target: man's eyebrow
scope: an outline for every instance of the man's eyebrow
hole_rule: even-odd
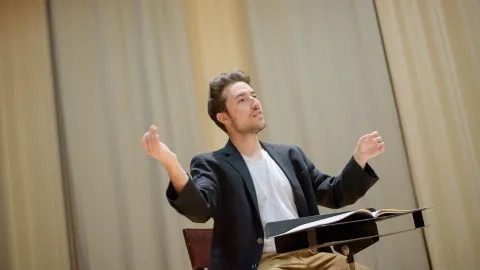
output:
[[[243,94],[238,94],[235,98],[235,100],[239,98],[240,97],[245,95],[245,93],[241,93]]]
[[[247,94],[256,94],[255,91],[252,91],[248,93],[243,93],[238,95],[233,99],[236,100],[238,98]]]

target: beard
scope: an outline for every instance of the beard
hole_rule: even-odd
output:
[[[232,126],[235,131],[236,132],[240,134],[246,134],[244,135],[251,134],[257,134],[263,130],[266,126],[266,122],[264,121],[258,122],[256,123],[252,123],[248,125],[241,125],[234,119],[232,119]]]

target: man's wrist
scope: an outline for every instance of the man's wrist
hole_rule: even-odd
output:
[[[161,161],[162,164],[164,168],[168,174],[171,182],[177,194],[180,194],[183,189],[187,183],[189,178],[189,177],[182,167],[181,165],[176,158],[173,158],[166,161]]]
[[[170,159],[159,160],[162,165],[167,172],[169,172],[176,169],[176,168],[180,166],[180,165],[177,159],[169,158]]]
[[[364,169],[368,161],[368,158],[366,158],[359,154],[355,152],[353,156],[354,158],[354,159],[361,168]]]

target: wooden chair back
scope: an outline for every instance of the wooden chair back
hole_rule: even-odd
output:
[[[194,270],[202,270],[208,267],[212,237],[212,229],[188,228],[183,229],[183,233],[192,268]]]

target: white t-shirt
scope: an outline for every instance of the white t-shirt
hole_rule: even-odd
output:
[[[252,177],[255,188],[263,228],[267,222],[298,218],[298,215],[291,186],[287,178],[281,169],[264,149],[254,156],[250,157],[242,155],[246,163]],[[271,253],[275,252],[275,245],[273,237],[272,239],[265,239],[263,253]]]

